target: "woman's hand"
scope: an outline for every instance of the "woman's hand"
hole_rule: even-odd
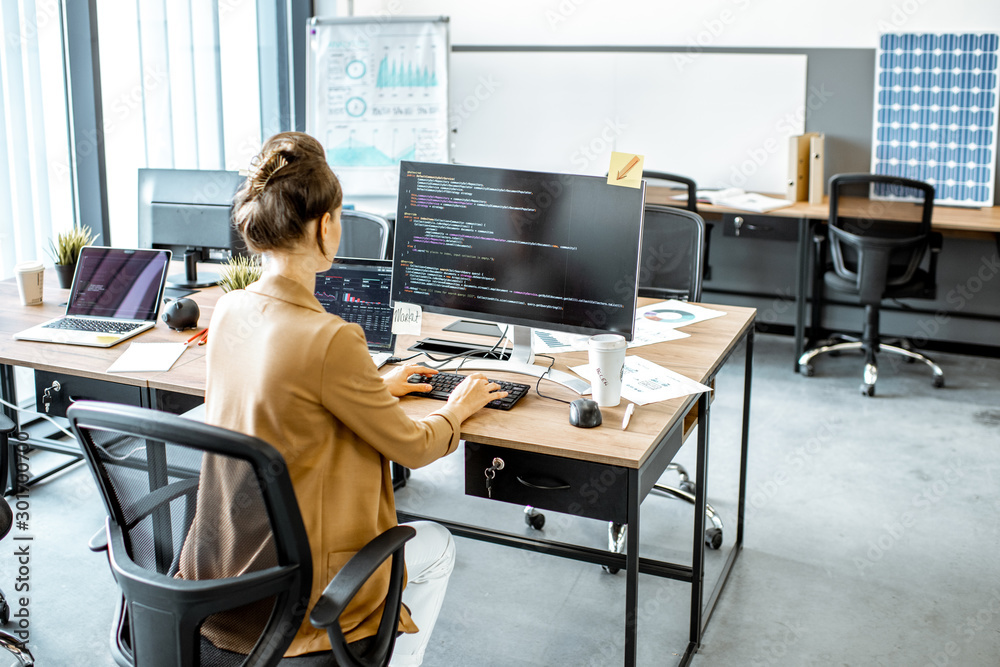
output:
[[[432,375],[437,374],[437,370],[418,365],[408,365],[395,368],[390,372],[382,376],[383,381],[388,389],[391,395],[398,397],[415,392],[426,392],[431,391],[432,385],[425,383],[409,383],[408,378],[414,374],[427,375]]]
[[[500,390],[500,385],[490,382],[483,373],[472,373],[451,392],[447,402],[457,414],[460,420],[463,421],[472,415],[492,400],[506,397],[508,392]]]

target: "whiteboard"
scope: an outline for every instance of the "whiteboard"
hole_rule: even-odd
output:
[[[447,18],[372,18],[312,19],[307,28],[306,131],[318,139],[327,151],[327,159],[346,191],[354,195],[394,195],[398,187],[399,160],[448,162],[448,58],[450,49]]]
[[[573,52],[458,52],[451,54],[452,155],[457,162],[487,166],[598,175],[606,174],[613,150],[645,155],[645,169],[685,174],[705,188],[737,187],[761,192],[784,193],[788,174],[788,137],[805,132],[806,55]]]

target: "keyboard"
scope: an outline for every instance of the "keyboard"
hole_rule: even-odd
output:
[[[422,375],[418,374],[412,375],[408,378],[408,383],[429,383],[434,387],[430,392],[415,394],[441,400],[447,400],[452,390],[468,376],[444,372],[433,375]],[[486,404],[487,408],[510,410],[530,389],[529,385],[500,380],[490,379],[489,382],[499,384],[502,390],[508,393],[507,397],[500,399],[495,399]]]
[[[84,331],[112,334],[125,334],[143,325],[143,323],[117,321],[111,320],[102,320],[65,317],[61,319],[44,326],[44,328]]]

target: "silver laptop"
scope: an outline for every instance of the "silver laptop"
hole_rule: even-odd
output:
[[[81,249],[65,315],[14,334],[14,339],[103,347],[109,347],[149,329],[155,325],[171,255],[169,250],[146,250],[88,246]]]
[[[330,270],[317,274],[315,296],[327,311],[347,321],[359,324],[364,330],[369,350],[376,367],[380,368],[392,356],[395,346],[395,336],[392,332],[393,307],[391,301],[392,262],[388,260],[338,258]]]

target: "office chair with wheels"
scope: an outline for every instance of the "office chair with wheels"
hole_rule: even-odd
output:
[[[944,386],[943,370],[928,357],[912,350],[911,344],[904,339],[882,339],[879,326],[880,304],[885,299],[921,298],[930,299],[935,297],[937,256],[941,247],[941,234],[930,231],[935,189],[927,183],[899,177],[861,173],[834,175],[829,182],[830,207],[828,229],[831,260],[823,275],[825,286],[839,292],[856,295],[866,310],[862,335],[858,337],[837,334],[802,354],[799,360],[800,372],[807,377],[814,374],[813,360],[820,355],[829,353],[835,355],[848,350],[861,350],[865,356],[863,380],[860,389],[863,395],[874,396],[878,374],[877,353],[899,354],[909,361],[920,361],[931,368],[935,388]],[[926,270],[920,267],[929,254]]]
[[[678,200],[676,206],[698,214],[697,186],[695,181],[687,177],[672,173],[647,170],[643,172],[643,180],[649,180],[664,181],[669,186],[684,190],[687,195],[686,199]],[[709,256],[711,233],[714,224],[704,221],[704,242],[701,259],[702,278],[706,280],[711,279],[711,269],[709,263]]]
[[[262,440],[167,413],[116,404],[79,401],[66,414],[98,486],[108,514],[105,529],[90,542],[93,550],[106,550],[111,568],[122,595],[111,636],[112,657],[121,666],[240,665],[294,665],[302,658],[281,659],[307,612],[312,579],[312,565],[308,539],[284,460],[276,450]],[[386,665],[394,647],[403,585],[403,544],[415,534],[411,527],[397,527],[381,535],[356,554],[334,578],[309,616],[314,625],[328,630],[337,664],[350,667]],[[339,616],[362,584],[391,556],[393,578],[378,633],[363,654],[356,657],[340,632]],[[220,559],[230,557],[251,563],[240,575],[222,579],[187,580],[177,578],[183,547],[194,558]],[[215,484],[223,479],[228,491],[204,503],[217,518],[217,531],[203,525],[196,542],[186,541],[199,501],[199,487],[208,473]],[[216,550],[204,535],[227,548]],[[209,638],[225,645],[218,649]]]
[[[350,209],[344,209],[341,214],[341,236],[340,245],[337,252],[337,257],[354,258],[391,259],[391,247],[392,227],[389,221],[384,217],[369,213]]]

